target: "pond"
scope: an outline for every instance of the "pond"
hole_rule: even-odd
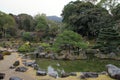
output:
[[[110,60],[101,60],[97,59],[87,60],[79,60],[69,61],[65,60],[67,61],[63,60],[57,60],[43,59],[37,59],[37,62],[40,68],[44,69],[48,69],[49,66],[52,66],[55,70],[59,71],[60,70],[64,70],[66,72],[81,72],[92,71],[99,72],[106,71],[105,65],[110,64],[116,65],[116,66],[120,67],[120,61]]]

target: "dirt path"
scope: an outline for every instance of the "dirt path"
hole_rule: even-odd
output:
[[[20,72],[17,72],[13,69],[9,69],[10,66],[17,60],[18,60],[19,56],[18,58],[18,53],[12,53],[11,55],[7,56],[4,57],[4,60],[1,60],[0,63],[0,71],[1,73],[5,73],[6,74],[4,80],[10,80],[8,79],[12,76],[16,76],[21,78],[25,80],[36,80],[35,77],[32,76],[28,74]]]

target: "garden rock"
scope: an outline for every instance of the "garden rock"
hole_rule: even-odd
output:
[[[70,75],[71,74],[67,73],[63,70],[61,72],[61,78],[69,77]]]
[[[107,64],[109,65],[106,65],[108,74],[109,74],[109,76],[115,79],[120,80],[120,68],[117,67],[111,64]]]
[[[47,53],[39,53],[39,57],[41,58],[45,58],[46,54]]]
[[[51,66],[48,66],[48,67],[47,71],[49,76],[56,78],[58,77],[58,72],[54,70],[55,69]]]
[[[58,77],[58,74],[54,73],[49,73],[49,76],[56,78]]]
[[[69,75],[72,76],[77,76],[76,72],[70,72]]]
[[[18,77],[10,77],[9,80],[24,80]]]
[[[3,60],[4,58],[2,54],[0,54],[0,60]]]
[[[16,62],[12,65],[15,66],[19,66],[20,64],[20,62],[18,61],[14,61]]]
[[[94,72],[83,72],[81,76],[80,77],[81,79],[90,78],[94,78],[98,77],[98,73]]]
[[[3,79],[4,79],[5,75],[5,73],[0,73],[0,80]]]
[[[43,70],[37,70],[36,75],[39,76],[46,76],[47,74],[47,72]]]
[[[117,57],[115,53],[111,52],[108,56],[110,58],[116,58]]]
[[[24,62],[25,66],[31,66],[31,68],[33,64],[34,66],[35,62],[25,62],[25,64]]]
[[[39,65],[37,64],[33,64],[32,67],[36,70],[40,69],[39,68]]]
[[[61,76],[61,78],[69,77],[70,76],[69,73],[62,73]]]
[[[45,55],[45,58],[50,58],[51,60],[54,56],[54,54],[53,53],[49,53]]]
[[[17,67],[13,66],[10,66],[9,69],[15,69]]]
[[[26,72],[28,69],[25,67],[18,67],[14,70],[16,71],[21,72]]]
[[[41,46],[39,46],[34,52],[34,53],[36,56],[36,58],[39,58],[39,54],[43,52],[44,50],[45,49]]]

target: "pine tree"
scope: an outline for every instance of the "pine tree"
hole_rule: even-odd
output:
[[[103,28],[100,32],[98,36],[97,42],[97,46],[101,52],[106,53],[117,52],[117,49],[120,44],[120,36],[118,32],[114,29],[110,27],[108,28]]]

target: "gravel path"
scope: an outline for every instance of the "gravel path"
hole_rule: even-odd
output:
[[[13,69],[9,69],[9,68],[18,58],[18,53],[12,53],[11,55],[7,56],[4,57],[4,60],[0,60],[0,71],[1,73],[5,73],[5,78],[2,80],[10,80],[8,79],[12,76],[16,76],[21,78],[25,80],[36,80],[35,77],[25,73],[19,72],[17,72]]]

